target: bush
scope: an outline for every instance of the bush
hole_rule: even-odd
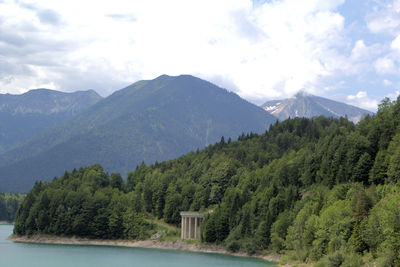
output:
[[[257,251],[257,247],[255,241],[252,239],[247,240],[244,244],[244,248],[245,250],[248,255],[252,255],[256,253]]]
[[[315,267],[339,267],[343,263],[344,259],[343,255],[338,251],[335,252],[324,257],[313,266]]]
[[[377,259],[377,266],[380,267],[394,266],[398,266],[399,265],[395,265],[395,259],[396,257],[393,251],[388,249],[382,253],[381,254]]]
[[[289,263],[294,262],[298,260],[297,255],[293,252],[288,252],[288,254],[282,256],[279,263],[282,265],[288,264]]]
[[[300,250],[296,250],[295,253],[297,260],[301,262],[305,262],[307,259],[309,255],[309,251],[305,250],[306,249],[302,249]]]
[[[345,259],[342,265],[344,267],[359,267],[364,266],[364,263],[361,255],[356,253],[355,253],[348,255]]]
[[[324,258],[322,259],[313,265],[315,267],[327,267],[328,263],[327,265],[327,260],[328,259]]]
[[[233,252],[237,252],[239,251],[241,247],[239,241],[235,240],[232,241],[227,244],[227,247],[228,251]]]
[[[165,231],[165,236],[169,237],[174,236],[180,236],[180,231],[176,229],[170,229]]]
[[[328,255],[328,262],[327,266],[330,267],[338,267],[343,263],[344,259],[342,254],[338,251],[337,251],[332,254]]]

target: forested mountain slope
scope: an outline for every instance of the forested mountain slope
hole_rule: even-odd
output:
[[[171,223],[180,224],[179,211],[214,209],[202,224],[202,238],[204,242],[225,244],[231,251],[242,250],[252,253],[273,250],[285,254],[283,261],[311,262],[317,266],[363,266],[365,261],[376,262],[378,266],[400,266],[400,255],[400,101],[391,102],[387,99],[383,101],[376,116],[366,118],[356,126],[347,120],[319,117],[313,119],[297,118],[274,124],[264,135],[242,135],[236,143],[223,140],[200,151],[190,153],[177,159],[148,166],[143,164],[129,174],[125,184],[117,173],[109,176],[97,165],[72,171],[49,183],[39,183],[30,191],[18,212],[14,232],[21,235],[39,233],[100,238],[145,238],[148,228],[143,219],[144,213],[150,213]]]
[[[163,75],[153,80],[137,82],[111,95],[72,119],[36,137],[26,144],[4,154],[0,159],[0,191],[13,192],[27,192],[33,185],[35,180],[47,181],[67,170],[93,164],[99,163],[109,172],[119,172],[124,174],[133,169],[142,162],[150,163],[174,158],[216,142],[223,136],[235,138],[244,132],[263,132],[277,119],[260,108],[242,99],[238,96],[201,79],[187,75],[174,77]]]
[[[0,94],[0,153],[26,141],[30,138],[47,129],[78,114],[89,107],[98,102],[102,97],[92,90],[86,91],[79,91],[71,93],[67,93],[46,89],[35,89],[20,95]]]

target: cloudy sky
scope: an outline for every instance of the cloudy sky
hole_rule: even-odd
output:
[[[69,0],[0,0],[0,93],[21,93],[34,88],[49,88],[68,92],[72,91],[92,89],[105,96],[138,80],[154,78],[162,74],[174,75],[191,74],[210,81],[258,104],[266,100],[289,97],[301,90],[374,110],[383,97],[397,97],[400,89],[400,0],[274,0],[270,1],[254,0],[158,0],[135,1]]]

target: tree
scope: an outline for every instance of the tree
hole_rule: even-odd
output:
[[[371,168],[373,163],[369,154],[367,153],[363,153],[359,159],[354,169],[353,170],[352,180],[356,182],[361,182],[365,184],[368,184],[369,178],[369,172]]]
[[[215,219],[216,217],[212,214],[208,214],[210,215],[206,216],[201,226],[202,240],[208,243],[212,243],[216,241],[217,241],[216,231],[215,224]]]
[[[400,147],[398,147],[390,158],[390,160],[387,173],[387,178],[388,182],[395,184],[399,182],[400,180]]]
[[[166,222],[170,223],[179,224],[181,218],[180,217],[180,211],[179,206],[180,208],[182,196],[178,193],[175,185],[174,184],[170,184],[167,190],[166,194],[164,211],[163,212]]]
[[[385,150],[380,150],[377,154],[373,165],[370,171],[369,176],[369,182],[375,184],[382,184],[386,181],[387,177],[387,173],[388,163],[386,159],[387,157],[387,151]]]
[[[0,193],[0,220],[8,220],[7,208],[6,206],[4,194]]]
[[[112,188],[117,188],[118,190],[122,190],[124,183],[122,178],[120,174],[118,173],[112,173],[111,175],[111,179],[110,184]]]
[[[143,239],[147,237],[148,237],[148,230],[152,229],[153,226],[147,223],[142,215],[138,213],[136,213],[130,208],[126,210],[126,211],[123,215],[124,237],[128,239]]]

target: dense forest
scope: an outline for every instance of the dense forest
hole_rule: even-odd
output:
[[[190,153],[177,159],[147,166],[142,164],[129,174],[125,182],[118,173],[109,175],[98,165],[67,172],[63,176],[48,183],[36,183],[18,210],[14,233],[19,235],[48,234],[114,239],[119,238],[136,239],[147,238],[153,228],[144,217],[154,216],[179,226],[180,222],[179,212],[188,210],[197,211],[214,210],[206,217],[202,227],[202,242],[223,244],[231,251],[246,250],[249,254],[274,251],[284,254],[282,261],[314,262],[316,266],[362,266],[365,261],[374,261],[379,266],[400,266],[400,97],[395,102],[386,99],[380,104],[377,114],[372,117],[368,116],[356,126],[345,118],[336,119],[321,117],[311,119],[297,118],[275,123],[263,135],[244,134],[235,142],[221,138],[220,142],[203,150]]]
[[[14,194],[4,193],[0,193],[0,221],[14,222],[15,216],[19,206],[23,201],[25,195],[16,193]]]

